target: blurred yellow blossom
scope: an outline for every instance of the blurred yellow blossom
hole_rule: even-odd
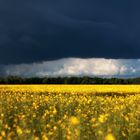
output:
[[[70,119],[70,124],[73,125],[79,125],[80,122],[78,118],[74,116],[70,117],[69,121]]]
[[[106,135],[105,140],[115,140],[115,137],[110,133]]]

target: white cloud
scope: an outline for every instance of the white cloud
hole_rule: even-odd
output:
[[[93,76],[116,77],[122,76],[123,77],[133,77],[140,76],[140,59],[116,59],[92,58],[88,59],[72,58],[65,58],[67,59],[63,59],[52,61],[45,61],[40,63],[24,64],[14,65],[10,65],[4,66],[4,70],[3,71],[4,75],[15,75],[27,77],[40,76],[38,77],[49,76]]]

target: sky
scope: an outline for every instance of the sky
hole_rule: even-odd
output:
[[[119,0],[115,1],[111,0],[58,0],[5,0],[0,0],[0,76],[16,75],[25,77],[42,76],[95,76],[118,77],[136,77],[140,76],[140,61],[139,57],[140,47],[140,7],[139,9],[140,1],[138,0]]]

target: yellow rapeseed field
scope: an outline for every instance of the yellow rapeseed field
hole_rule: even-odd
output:
[[[140,140],[140,85],[1,85],[0,88],[0,140]]]

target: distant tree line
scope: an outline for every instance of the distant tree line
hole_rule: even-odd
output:
[[[128,79],[122,78],[106,78],[92,77],[94,78],[88,77],[58,77],[54,78],[50,77],[45,77],[41,78],[37,77],[28,78],[24,78],[16,76],[7,76],[9,77],[1,78],[0,79],[0,84],[140,84],[140,78],[126,78]]]

